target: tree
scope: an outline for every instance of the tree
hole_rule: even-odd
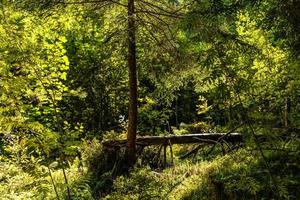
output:
[[[63,6],[68,5],[93,7],[96,9],[105,9],[105,7],[118,6],[123,10],[126,9],[127,13],[127,53],[127,61],[129,76],[129,96],[128,119],[127,140],[128,142],[126,151],[128,163],[131,165],[135,162],[136,145],[135,141],[137,132],[137,105],[138,101],[137,86],[138,86],[137,79],[137,67],[136,42],[137,22],[142,25],[149,24],[157,29],[162,29],[149,20],[149,19],[158,21],[163,23],[165,27],[170,28],[168,22],[166,22],[165,18],[179,18],[182,14],[182,10],[188,6],[183,3],[182,4],[175,0],[171,1],[153,2],[146,0],[141,0],[137,1],[131,0],[127,0],[127,5],[122,2],[124,1],[116,0],[81,1],[57,1],[53,0],[47,1],[42,0],[38,1],[26,0],[28,1],[15,1],[24,7],[23,8],[31,10],[37,8],[40,10],[47,10],[55,6]],[[155,36],[149,30],[149,34],[156,40]],[[165,39],[169,41],[170,37]],[[137,7],[136,3],[140,4]],[[165,37],[166,33],[164,33]]]
[[[129,112],[128,116],[129,118],[128,126],[127,141],[127,151],[128,161],[130,164],[135,162],[136,144],[137,122],[137,77],[136,54],[136,42],[135,33],[136,35],[135,27],[134,10],[135,12],[134,0],[128,0],[128,52],[128,56],[129,80]]]

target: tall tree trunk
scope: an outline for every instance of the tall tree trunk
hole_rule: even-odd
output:
[[[135,30],[134,7],[134,0],[128,0],[128,57],[129,79],[129,120],[128,124],[127,143],[127,147],[126,151],[128,162],[131,166],[135,163],[136,143],[137,121],[137,86],[136,53],[136,45]]]

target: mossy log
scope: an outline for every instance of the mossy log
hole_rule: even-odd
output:
[[[239,133],[199,133],[197,134],[177,135],[155,136],[151,136],[137,137],[136,142],[137,145],[146,146],[159,145],[182,144],[203,143],[215,144],[219,142],[225,141],[227,142],[234,143],[243,141],[243,136]],[[126,146],[127,142],[128,141],[124,139],[122,140],[111,140],[103,141],[103,145],[107,147],[119,147]]]

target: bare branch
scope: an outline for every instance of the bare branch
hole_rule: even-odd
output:
[[[178,12],[183,9],[181,8],[177,10],[172,11],[164,9],[162,6],[158,6],[158,5],[145,1],[142,0],[138,1],[145,5],[152,8],[156,11],[155,13],[159,15],[162,15],[170,17],[174,17],[178,18],[179,17],[184,15],[182,13],[178,13]],[[155,11],[145,10],[140,10],[140,12],[153,12]],[[161,13],[157,12],[157,10],[159,10],[163,12],[165,13]]]
[[[71,2],[59,1],[55,3],[64,4],[76,5],[81,4],[81,5],[86,4],[92,4],[105,3],[109,3],[106,5],[112,4],[116,4],[127,8],[127,5],[123,4],[118,1],[114,0],[94,0],[84,1],[80,0],[82,1],[73,1]]]
[[[172,47],[172,48],[176,48],[177,47],[173,44],[174,38],[168,23],[167,23],[163,20],[158,17],[158,16],[147,14],[146,13],[144,14],[149,20],[150,21],[144,20],[145,23],[152,25],[151,26],[155,27],[156,30],[161,31],[161,32]],[[168,30],[170,36],[168,36],[168,35],[161,27],[156,24],[153,23],[152,20],[153,22],[152,18],[155,18],[156,19],[166,26]]]
[[[182,18],[183,15],[174,14],[162,13],[154,11],[148,10],[136,10],[136,13],[146,13],[150,14],[149,13],[157,15],[162,16],[173,18],[178,18],[178,19]]]
[[[169,50],[163,45],[162,44],[162,43],[154,34],[147,26],[147,22],[142,19],[141,19],[138,17],[140,19],[139,22],[140,22],[145,26],[143,26],[150,36],[151,40],[155,42],[158,46],[167,51]]]

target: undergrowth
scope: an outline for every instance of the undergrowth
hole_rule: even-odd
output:
[[[173,167],[160,171],[154,171],[149,168],[137,168],[131,173],[129,177],[122,176],[116,179],[113,186],[114,191],[105,197],[105,199],[166,199],[171,200],[184,199],[188,200],[199,199],[203,200],[220,199],[296,199],[300,196],[297,188],[299,185],[299,166],[292,166],[287,163],[279,163],[285,159],[289,160],[290,158],[280,152],[274,153],[267,157],[268,161],[270,162],[277,157],[278,161],[277,164],[272,165],[271,172],[275,179],[274,183],[270,178],[270,174],[265,168],[264,164],[258,152],[244,148],[234,153],[223,156],[219,156],[215,159],[211,161],[198,161],[194,162],[190,160],[182,161]],[[280,165],[281,170],[277,169]]]
[[[181,160],[177,157],[189,148],[174,145],[173,149],[174,157],[174,165],[164,169],[151,167],[145,162],[138,160],[136,167],[128,174],[117,173],[122,169],[122,163],[116,163],[122,156],[122,152],[109,154],[103,150],[103,146],[96,140],[82,142],[81,147],[81,159],[77,158],[67,165],[66,173],[68,181],[68,186],[65,182],[62,169],[54,163],[48,166],[41,164],[35,164],[34,170],[28,171],[25,167],[1,158],[0,169],[0,200],[19,199],[68,199],[67,192],[67,185],[70,189],[72,199],[104,199],[108,200],[145,199],[188,200],[199,199],[203,200],[224,199],[288,199],[295,200],[300,197],[299,191],[300,169],[298,162],[299,158],[299,143],[296,139],[287,143],[275,144],[282,149],[275,151],[264,150],[264,160],[258,150],[252,146],[244,147],[234,152],[229,153],[224,156],[219,154],[213,158],[200,153],[194,158]],[[150,148],[146,151],[147,155],[157,153],[157,148]],[[269,170],[264,164],[269,163]],[[55,192],[54,185],[57,191]]]
[[[67,199],[66,183],[64,179],[62,170],[54,168],[41,165],[36,166],[34,173],[26,172],[22,167],[10,162],[4,162],[1,159],[0,168],[0,200],[18,200],[41,199]],[[79,168],[76,161],[66,170],[66,174],[68,179],[68,186],[70,189],[72,195],[72,199],[87,199],[85,200],[93,199],[91,191],[92,191],[89,183],[91,178],[86,172],[86,168]],[[52,183],[51,177],[54,178]],[[57,192],[55,192],[54,187],[56,188]],[[49,172],[51,169],[51,176]]]

